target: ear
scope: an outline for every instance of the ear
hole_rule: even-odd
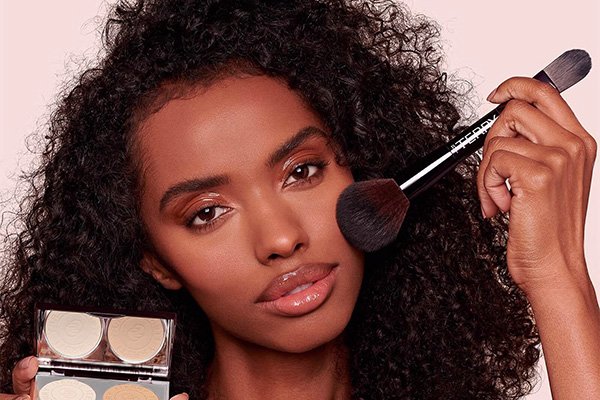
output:
[[[163,265],[155,255],[147,251],[145,251],[140,264],[143,271],[149,274],[166,289],[171,290],[179,290],[183,286],[179,277],[169,268]]]

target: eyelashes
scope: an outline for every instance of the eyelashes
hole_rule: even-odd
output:
[[[293,185],[310,184],[314,182],[314,179],[320,178],[322,175],[324,170],[329,163],[323,160],[318,159],[316,160],[311,160],[296,164],[288,174],[284,183],[284,187],[292,186]],[[291,178],[296,180],[289,182]]]
[[[317,184],[322,179],[325,169],[330,163],[321,159],[314,159],[301,162],[294,165],[286,175],[282,188],[302,188]],[[197,231],[204,232],[209,231],[225,220],[227,216],[234,208],[216,203],[204,205],[204,206],[194,213],[191,217],[187,219],[185,225],[189,228]]]
[[[232,210],[232,208],[216,204],[210,205],[204,207],[192,215],[192,217],[186,222],[186,226],[193,229],[200,230],[209,230],[215,224],[218,219],[222,218],[222,216]]]

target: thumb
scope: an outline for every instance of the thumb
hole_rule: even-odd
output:
[[[0,400],[30,400],[30,396],[26,395],[20,395],[4,394],[0,394]]]
[[[13,388],[16,394],[20,395],[24,395],[29,394],[31,390],[32,382],[37,372],[38,368],[38,362],[34,355],[26,358],[19,361],[13,370],[12,376],[13,384]],[[1,398],[0,396],[0,400],[4,400]]]
[[[188,394],[186,393],[181,393],[183,394],[179,394],[171,398],[171,400],[188,400],[189,398]],[[2,400],[1,398],[0,400]]]

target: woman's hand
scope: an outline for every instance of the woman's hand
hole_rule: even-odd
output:
[[[507,265],[512,278],[528,297],[534,313],[541,340],[554,399],[600,398],[600,312],[594,290],[588,274],[584,254],[584,227],[593,166],[596,154],[596,142],[580,124],[569,107],[553,87],[532,79],[512,78],[500,85],[487,99],[495,103],[507,102],[506,107],[490,130],[484,146],[484,155],[478,175],[478,188],[484,217],[491,217],[501,210],[509,213],[509,227],[507,251]],[[505,184],[506,179],[510,185],[510,192]]]
[[[538,286],[561,284],[561,280],[568,279],[580,284],[588,281],[583,250],[584,226],[593,166],[596,152],[596,142],[580,124],[569,107],[554,88],[537,80],[525,78],[512,78],[501,84],[488,99],[495,103],[509,102],[491,129],[484,145],[484,156],[478,176],[478,185],[483,214],[488,218],[500,211],[510,211],[509,237],[507,252],[508,267],[514,282],[528,294]],[[510,184],[512,195],[505,184],[507,178]]]
[[[31,398],[33,389],[34,379],[38,369],[38,363],[36,357],[30,356],[19,361],[13,370],[12,375],[13,388],[16,394],[0,394],[0,400],[25,400]]]
[[[33,356],[25,358],[18,362],[12,373],[13,387],[15,394],[0,394],[0,400],[29,400],[33,398],[34,383],[34,379],[38,369],[38,360]],[[171,397],[171,400],[188,400],[189,396],[184,393]]]

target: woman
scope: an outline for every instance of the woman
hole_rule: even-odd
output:
[[[173,394],[186,391],[193,398],[517,398],[531,390],[541,337],[556,399],[599,394],[600,315],[582,255],[583,225],[596,144],[556,93],[536,81],[515,78],[502,84],[489,100],[510,103],[488,137],[479,174],[473,162],[447,177],[413,204],[398,240],[382,251],[364,255],[349,245],[339,231],[334,216],[336,196],[354,180],[393,176],[451,135],[459,118],[458,97],[439,70],[435,27],[388,2],[222,1],[210,3],[182,0],[122,4],[114,10],[105,32],[107,56],[98,67],[87,71],[54,113],[43,164],[32,178],[30,209],[21,216],[26,229],[14,237],[13,257],[2,292],[2,390],[27,394],[36,366],[31,355],[32,305],[36,301],[143,309],[171,309],[179,313],[172,377]],[[499,209],[511,212],[510,229],[502,216],[494,218]],[[512,197],[503,184],[509,178]]]

